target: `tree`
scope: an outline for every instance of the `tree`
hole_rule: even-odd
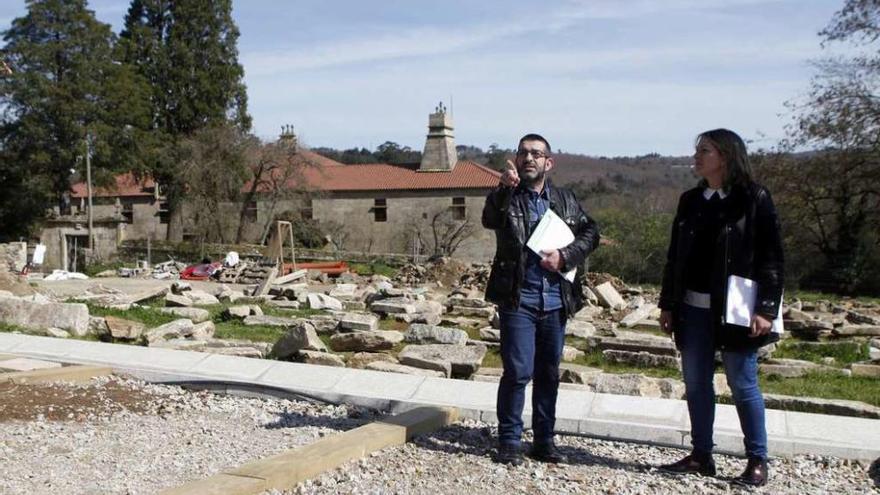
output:
[[[877,231],[880,226],[880,92],[880,57],[875,43],[880,35],[880,2],[864,0],[849,0],[820,34],[824,45],[839,42],[852,42],[868,49],[865,54],[849,58],[839,57],[817,61],[818,74],[813,78],[805,103],[789,103],[794,111],[794,121],[789,127],[789,138],[781,144],[779,152],[767,155],[762,161],[761,173],[777,195],[784,225],[791,226],[787,234],[790,247],[806,240],[823,262],[807,275],[805,281],[814,288],[850,293],[863,289],[876,278],[871,275],[879,268]],[[797,149],[815,150],[807,154],[793,155]]]
[[[248,162],[249,150],[258,144],[254,138],[231,124],[200,129],[181,143],[181,179],[187,186],[187,211],[193,231],[201,241],[225,243],[229,241],[227,234],[235,227],[235,223],[229,219],[233,216],[226,213],[227,205],[236,204],[241,198],[241,190],[249,176]],[[223,173],[216,172],[223,169]]]
[[[421,160],[421,153],[413,150],[407,146],[400,146],[398,143],[387,141],[377,147],[375,155],[378,161],[384,163],[395,164],[416,163]]]
[[[473,236],[477,229],[477,225],[471,220],[470,215],[459,219],[451,208],[438,208],[428,214],[430,218],[430,223],[426,225],[422,221],[413,220],[408,227],[406,236],[411,239],[416,240],[419,248],[419,254],[427,252],[433,257],[438,256],[451,256],[458,250],[462,243]]]
[[[40,217],[51,203],[59,204],[70,188],[71,170],[85,151],[85,137],[88,132],[93,138],[92,166],[96,176],[107,175],[130,164],[137,154],[138,130],[147,122],[146,85],[127,66],[120,64],[114,55],[115,37],[109,25],[97,21],[84,0],[29,0],[27,14],[14,20],[3,36],[6,43],[0,53],[9,70],[0,78],[0,107],[3,111],[0,127],[0,148],[4,157],[0,166],[0,191],[3,201],[0,211],[0,231],[6,236],[25,235],[33,222]]]
[[[298,152],[296,145],[289,142],[283,137],[276,142],[264,144],[253,149],[250,160],[251,177],[242,202],[236,239],[236,243],[243,242],[248,221],[248,210],[256,201],[257,197],[268,201],[267,219],[262,229],[261,239],[265,239],[275,219],[276,207],[282,199],[293,197],[303,197],[306,193],[307,185],[304,179],[304,171],[307,167],[312,166],[311,162]]]
[[[499,147],[497,143],[492,143],[489,147],[486,157],[487,162],[486,166],[494,170],[501,171],[506,170],[506,162],[513,153],[513,152]]]
[[[243,83],[243,69],[238,61],[237,42],[239,32],[231,16],[232,0],[132,0],[121,36],[126,61],[136,67],[140,75],[149,80],[152,88],[152,130],[158,143],[153,159],[145,168],[163,187],[169,206],[168,240],[180,240],[182,233],[182,208],[188,189],[180,173],[181,154],[180,143],[201,129],[226,124],[233,125],[244,131],[250,130],[251,120],[247,112],[246,88]]]

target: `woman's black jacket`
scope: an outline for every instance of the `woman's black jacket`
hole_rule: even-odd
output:
[[[732,186],[727,199],[726,219],[716,241],[711,287],[711,307],[716,349],[753,349],[778,340],[779,335],[774,333],[751,339],[745,327],[726,324],[724,320],[727,280],[731,274],[756,280],[757,284],[756,312],[772,320],[777,316],[781,302],[784,278],[784,260],[777,212],[768,190],[759,184],[751,183],[746,186]],[[694,240],[698,213],[705,203],[702,186],[682,193],[673,225],[670,244],[664,272],[659,307],[673,312],[675,324],[679,324],[679,310],[683,303],[688,268],[687,263]],[[676,333],[676,342],[680,347],[681,343]]]
[[[496,251],[486,290],[486,299],[504,309],[518,309],[527,255],[525,248],[528,232],[528,192],[522,187],[511,187],[499,186],[488,194],[482,214],[483,227],[496,231]],[[569,189],[552,186],[548,179],[551,209],[569,226],[576,238],[573,242],[560,250],[564,265],[561,271],[566,272],[577,266],[575,281],[571,284],[563,277],[560,285],[562,299],[567,316],[571,316],[583,307],[584,260],[599,245],[599,230],[596,222],[584,212],[573,193]]]

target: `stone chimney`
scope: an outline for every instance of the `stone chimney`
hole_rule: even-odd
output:
[[[457,155],[453,133],[453,125],[451,117],[447,115],[445,106],[440,102],[433,113],[429,115],[429,129],[419,171],[452,171],[457,162]]]
[[[282,131],[279,137],[279,144],[286,147],[291,147],[295,153],[298,151],[297,146],[298,146],[297,137],[294,131],[294,125],[282,125]]]

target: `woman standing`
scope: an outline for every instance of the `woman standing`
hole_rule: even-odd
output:
[[[777,340],[779,335],[771,331],[772,321],[778,314],[783,288],[783,257],[779,225],[775,207],[767,189],[753,181],[745,143],[737,134],[725,129],[715,129],[698,135],[695,156],[695,172],[702,178],[697,187],[687,191],[680,197],[665,268],[660,301],[662,330],[673,335],[681,356],[691,428],[693,452],[681,460],[659,467],[666,472],[715,475],[716,469],[712,458],[715,397],[713,382],[716,349],[721,351],[726,375],[740,420],[748,462],[745,471],[734,481],[753,486],[764,485],[768,479],[765,408],[757,377],[757,348]],[[724,323],[728,277],[736,275],[757,281],[755,313],[749,328]]]

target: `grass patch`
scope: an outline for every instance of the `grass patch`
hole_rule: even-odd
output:
[[[5,323],[0,323],[0,332],[10,333],[17,332],[25,333],[29,333],[29,330],[19,326]]]
[[[805,360],[821,364],[823,358],[832,357],[836,360],[835,365],[841,367],[856,362],[867,360],[871,357],[868,343],[850,342],[829,342],[825,343],[795,342],[787,340],[780,343],[773,353],[773,358],[794,359]]]
[[[880,303],[880,298],[875,297],[861,296],[855,297],[843,296],[835,294],[810,291],[796,291],[791,293],[787,293],[785,296],[785,301],[791,301],[795,299],[799,299],[805,302],[827,301],[836,304],[845,301],[856,301],[862,303]]]
[[[391,266],[383,262],[372,262],[370,263],[350,263],[349,266],[350,270],[362,276],[370,276],[376,274],[385,276],[392,278],[398,273],[399,269]]]
[[[274,343],[285,334],[286,329],[282,327],[263,325],[246,326],[239,322],[227,321],[215,322],[215,338],[245,340]]]
[[[379,330],[386,330],[405,331],[409,328],[409,324],[403,321],[391,319],[380,319],[378,325]]]
[[[851,400],[863,402],[880,407],[880,379],[871,377],[843,376],[834,373],[820,372],[812,372],[802,377],[794,378],[781,378],[777,376],[759,376],[760,386],[764,393],[788,395],[793,396]]]
[[[661,378],[681,378],[681,372],[675,368],[657,367],[640,367],[629,365],[609,362],[599,349],[585,352],[585,354],[571,363],[603,369],[602,370],[607,373],[624,374],[641,374],[652,377]]]
[[[144,306],[133,307],[127,310],[114,309],[88,304],[90,316],[111,316],[142,323],[148,327],[153,328],[170,322],[181,318],[172,314],[165,314],[158,311],[156,307]]]
[[[489,347],[486,353],[482,362],[481,367],[488,368],[503,368],[502,360],[500,354],[500,348],[496,347]]]
[[[288,309],[267,305],[260,305],[264,315],[273,316],[295,318],[309,318],[316,315],[327,314],[325,311],[307,308],[308,309]],[[239,305],[239,304],[229,304],[223,307]]]

